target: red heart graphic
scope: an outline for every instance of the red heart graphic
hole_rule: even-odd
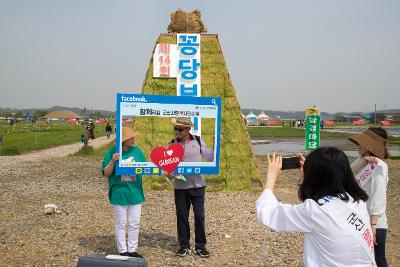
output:
[[[167,172],[170,174],[172,174],[183,158],[184,152],[183,146],[179,144],[172,144],[166,148],[162,147],[162,146],[154,148],[151,152],[150,157],[153,163],[157,165],[158,167]]]

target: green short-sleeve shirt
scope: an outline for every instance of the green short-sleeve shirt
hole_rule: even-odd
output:
[[[142,184],[142,175],[126,176],[115,175],[115,168],[113,174],[108,177],[109,193],[109,200],[112,205],[136,205],[144,202],[144,196]],[[121,159],[124,160],[133,157],[135,162],[146,162],[146,159],[141,149],[137,147],[133,146],[127,151],[123,151]],[[102,164],[102,172],[104,175],[104,170],[105,168],[111,160],[114,153],[116,153],[116,149],[117,148],[113,147],[106,152]]]

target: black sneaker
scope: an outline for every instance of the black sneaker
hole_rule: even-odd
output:
[[[202,248],[200,249],[195,249],[194,252],[197,256],[198,255],[203,258],[207,258],[211,255],[210,254],[206,249],[207,248]]]
[[[130,256],[129,253],[130,252],[122,252],[124,253],[119,253],[119,255],[124,256]]]
[[[130,252],[129,255],[130,257],[143,258],[143,256],[136,252]]]
[[[190,249],[188,248],[180,248],[180,250],[176,252],[176,255],[182,257],[186,256],[189,252],[190,254]]]

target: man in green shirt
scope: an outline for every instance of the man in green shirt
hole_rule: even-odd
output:
[[[130,127],[123,127],[122,132],[122,156],[116,152],[116,147],[109,149],[105,154],[102,164],[102,172],[104,176],[108,177],[109,193],[109,202],[113,205],[115,218],[115,238],[118,251],[122,256],[143,257],[137,253],[141,210],[141,203],[144,202],[144,195],[142,185],[142,175],[126,176],[115,175],[115,161],[120,160],[127,162],[146,162],[146,158],[140,148],[133,146],[135,133]],[[128,242],[126,242],[126,223],[128,220]]]

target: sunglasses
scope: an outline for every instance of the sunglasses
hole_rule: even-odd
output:
[[[174,130],[177,131],[181,132],[184,131],[184,128],[180,128],[174,127]]]

